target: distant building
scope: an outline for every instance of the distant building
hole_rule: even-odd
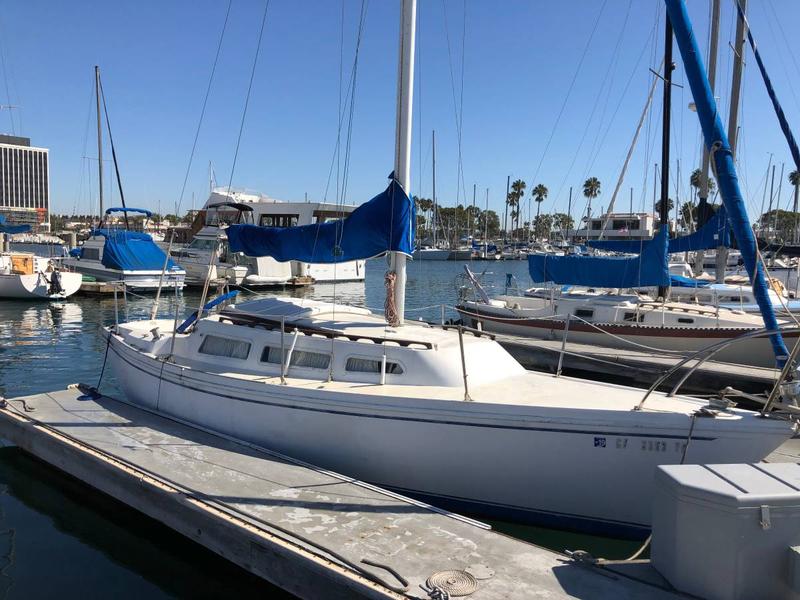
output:
[[[28,138],[0,134],[0,213],[12,224],[29,224],[38,229],[49,228],[50,195],[49,190],[49,149],[32,147]]]
[[[586,225],[572,233],[573,239],[599,239],[604,222],[608,221],[603,234],[603,239],[632,239],[636,240],[652,238],[655,232],[656,222],[654,215],[647,213],[611,213],[592,218]]]

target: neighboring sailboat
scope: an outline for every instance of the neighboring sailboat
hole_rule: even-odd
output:
[[[501,346],[485,335],[403,321],[406,260],[414,248],[415,210],[409,195],[412,84],[416,1],[402,0],[395,168],[388,188],[340,222],[286,229],[233,225],[227,231],[232,249],[256,255],[301,259],[316,249],[317,260],[333,262],[390,253],[386,320],[364,309],[299,299],[271,298],[244,303],[198,320],[192,329],[170,335],[173,319],[130,322],[106,329],[109,361],[127,397],[134,403],[387,487],[473,512],[597,531],[635,531],[649,528],[654,467],[667,463],[753,462],[762,459],[796,431],[792,421],[735,409],[709,410],[702,400],[653,394],[649,405],[639,406],[641,390],[525,371]]]

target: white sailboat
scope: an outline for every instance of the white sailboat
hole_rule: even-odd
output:
[[[762,459],[796,431],[792,421],[736,409],[710,410],[702,400],[656,394],[639,410],[640,390],[526,371],[488,336],[403,321],[406,254],[391,242],[389,282],[395,284],[387,315],[397,312],[399,326],[363,309],[306,300],[273,298],[244,303],[198,320],[192,330],[172,335],[172,319],[131,322],[107,329],[109,361],[127,397],[134,403],[387,487],[477,513],[598,531],[640,530],[648,528],[655,466],[667,463],[753,462]],[[409,190],[415,0],[402,0],[397,138],[392,202],[398,203],[397,191]]]

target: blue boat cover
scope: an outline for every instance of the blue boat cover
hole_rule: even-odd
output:
[[[24,225],[10,225],[6,224],[6,219],[4,215],[0,215],[0,234],[6,234],[11,235],[21,233],[26,233],[31,230],[31,226],[23,224]]]
[[[249,256],[269,256],[281,262],[291,260],[318,263],[334,263],[376,257],[393,250],[411,256],[414,246],[416,214],[414,203],[392,175],[392,180],[385,191],[358,207],[344,219],[325,223],[286,228],[264,227],[247,224],[237,224],[229,226],[226,231],[231,251],[244,253]]]
[[[534,282],[549,282],[588,286],[626,288],[648,286],[668,286],[670,282],[667,247],[667,227],[663,226],[655,237],[646,244],[641,254],[634,257],[602,257],[571,255],[560,256],[540,255],[536,254],[528,256],[530,276]]]
[[[732,228],[747,271],[767,330],[779,330],[779,325],[770,298],[763,265],[757,258],[758,249],[739,184],[732,151],[702,60],[702,55],[690,22],[686,6],[683,0],[665,0],[669,18],[672,24],[685,69],[685,75],[691,89],[706,146],[711,153],[721,197],[728,213],[728,221]],[[780,333],[774,333],[770,338],[777,365],[780,369],[788,358],[789,352]]]
[[[672,287],[681,287],[696,288],[707,287],[710,283],[706,281],[702,281],[678,275],[673,274],[670,278]]]
[[[163,267],[166,256],[163,250],[152,240],[151,236],[145,233],[118,229],[94,229],[91,234],[106,237],[103,250],[102,264],[109,268],[121,270],[139,270],[160,271]],[[179,269],[178,265],[170,259],[167,266],[168,270]]]
[[[668,252],[673,253],[711,249],[721,246],[731,247],[731,241],[730,230],[727,224],[727,216],[724,206],[719,209],[698,231],[688,235],[669,239]],[[610,251],[629,253],[641,253],[646,245],[652,240],[591,240],[587,242],[590,247]]]
[[[128,213],[130,212],[135,213],[143,214],[148,217],[152,217],[152,212],[146,209],[135,208],[123,207],[111,207],[105,210],[105,214],[109,214],[117,212]]]

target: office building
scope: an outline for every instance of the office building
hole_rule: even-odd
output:
[[[49,193],[49,149],[32,147],[28,138],[0,134],[0,212],[10,224],[29,224],[38,229],[49,229],[50,198]]]

